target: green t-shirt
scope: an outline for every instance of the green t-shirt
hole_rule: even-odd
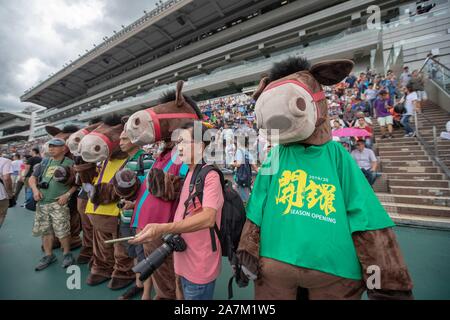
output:
[[[134,171],[138,171],[139,167],[139,163],[138,162],[139,158],[144,152],[144,151],[140,149],[130,158],[130,157],[128,158],[127,163],[126,163],[124,168],[126,168]]]
[[[139,158],[146,153],[142,150],[139,150],[133,157],[129,158],[124,168],[132,170],[138,173],[141,168],[139,162]],[[143,167],[144,171],[142,175],[137,176],[142,183],[144,179],[152,165],[154,161],[154,160],[149,157],[148,155],[144,155],[143,162]]]
[[[71,186],[58,182],[53,178],[53,174],[55,170],[58,166],[70,167],[74,164],[73,160],[66,157],[62,162],[59,160],[49,160],[46,165],[43,169],[42,181],[49,182],[49,188],[45,189],[39,188],[44,198],[39,202],[45,204],[51,203],[57,201],[57,198],[70,190]]]
[[[260,255],[294,265],[320,271],[349,279],[362,279],[361,268],[352,239],[351,234],[356,231],[374,230],[394,226],[392,221],[380,203],[366,179],[349,153],[338,143],[331,141],[321,146],[305,146],[298,144],[287,146],[281,145],[273,148],[257,176],[247,208],[247,217],[261,228]],[[273,171],[265,176],[264,171]]]

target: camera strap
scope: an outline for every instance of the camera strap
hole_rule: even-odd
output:
[[[202,203],[203,197],[203,192],[204,184],[206,176],[210,171],[217,171],[221,180],[222,190],[224,185],[223,177],[219,169],[211,165],[205,166],[204,162],[200,163],[202,164],[197,164],[194,169],[193,173],[190,180],[189,189],[189,195],[184,204],[185,208],[183,216],[183,220],[186,217],[189,204],[192,200],[195,209],[195,197]],[[219,229],[216,223],[215,223],[214,227],[210,228],[211,242],[212,250],[213,252],[217,251],[217,247],[215,239],[216,234],[221,240],[221,234]],[[195,192],[193,191],[195,186]]]

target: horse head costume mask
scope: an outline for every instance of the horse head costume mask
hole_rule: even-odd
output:
[[[82,157],[84,161],[92,163],[104,161],[110,158],[115,159],[125,159],[128,155],[120,150],[119,143],[120,135],[124,128],[124,124],[121,118],[116,115],[112,115],[105,118],[103,122],[95,129],[83,137],[79,143],[78,152]]]
[[[160,104],[150,108],[136,112],[128,120],[126,126],[126,131],[132,143],[141,145],[151,144],[162,140],[169,141],[174,130],[181,127],[184,123],[203,118],[201,112],[194,101],[190,97],[183,95],[182,91],[183,87],[183,81],[177,81],[176,91],[168,91],[160,100]]]
[[[320,145],[331,140],[331,129],[327,120],[328,108],[326,98],[321,85],[333,85],[344,79],[352,69],[354,64],[351,60],[333,60],[321,62],[310,67],[306,59],[290,58],[275,65],[269,76],[262,79],[254,95],[256,101],[255,110],[258,129],[274,129],[278,130],[280,144],[297,143]]]
[[[87,183],[91,183],[96,175],[96,163],[88,163],[83,160],[79,151],[79,147],[80,143],[83,138],[102,124],[101,122],[96,122],[74,133],[67,139],[66,144],[71,152],[74,156],[74,160],[75,164],[73,168],[78,175],[77,184]]]
[[[76,156],[81,156],[79,153],[79,145],[82,139],[91,132],[101,125],[101,122],[97,122],[99,123],[92,124],[84,128],[79,130],[74,133],[66,140],[66,144],[68,147],[71,153]]]

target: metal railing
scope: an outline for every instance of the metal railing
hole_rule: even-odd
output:
[[[446,164],[440,159],[438,145],[437,128],[435,124],[426,116],[422,112],[420,115],[415,112],[414,116],[416,135],[417,138],[424,148],[434,161],[441,169],[448,179],[450,179],[450,170]],[[420,71],[426,74],[428,78],[432,80],[439,85],[441,89],[449,93],[449,89],[450,69],[442,64],[433,57],[428,57],[420,69]],[[425,139],[421,132],[420,126],[426,124],[432,127],[433,138],[431,143],[425,140]]]
[[[450,69],[446,66],[441,63],[433,57],[428,57],[425,61],[420,70],[420,71],[427,75],[428,79],[433,80],[441,89],[450,94]]]

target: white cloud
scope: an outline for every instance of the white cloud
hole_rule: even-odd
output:
[[[131,1],[113,0],[16,0],[14,1],[1,1],[0,10],[0,65],[0,108],[10,109],[24,107],[29,104],[20,103],[20,97],[24,91],[33,86],[40,80],[45,80],[50,73],[54,73],[60,70],[63,64],[75,59],[87,49],[93,48],[93,44],[100,44],[104,36],[112,35],[112,30],[119,30],[121,25],[130,23],[142,15],[142,10],[151,8],[155,0],[137,0]]]
[[[18,67],[17,72],[14,79],[16,83],[21,85],[27,88],[33,85],[38,82],[43,75],[47,75],[51,73],[52,68],[48,65],[43,62],[37,57],[28,58],[28,59]]]

